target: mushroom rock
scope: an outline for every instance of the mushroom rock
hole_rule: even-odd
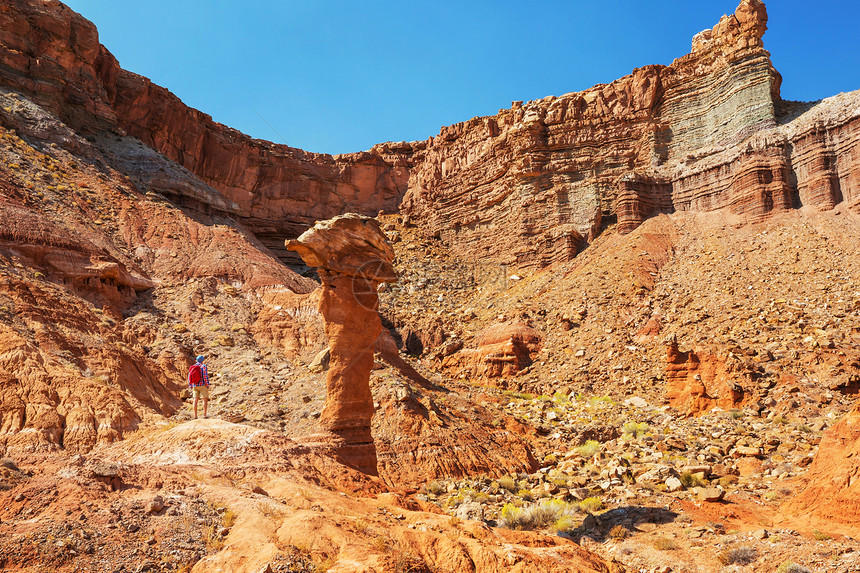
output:
[[[355,214],[345,214],[316,224],[297,239],[285,241],[287,249],[297,252],[308,265],[316,267],[322,283],[322,291],[318,308],[323,317],[330,348],[330,365],[326,377],[327,399],[319,420],[323,433],[309,437],[306,441],[328,451],[342,463],[368,474],[377,475],[376,451],[371,434],[371,420],[374,410],[369,380],[374,360],[374,345],[382,330],[378,309],[377,287],[380,283],[397,281],[393,266],[394,252],[376,220]]]

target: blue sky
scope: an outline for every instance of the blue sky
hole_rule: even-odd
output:
[[[715,24],[723,13],[732,13],[740,0],[679,1],[605,0],[601,2],[549,0],[526,3],[504,0],[418,1],[250,0],[244,3],[221,0],[148,0],[144,2],[118,2],[114,0],[65,0],[69,6],[98,25],[100,39],[126,69],[146,76],[218,121],[254,136],[316,152],[340,153],[364,150],[379,142],[424,139],[438,133],[440,127],[509,107],[513,100],[528,100],[582,90],[598,83],[607,83],[647,64],[666,64],[689,52],[692,35]],[[765,46],[783,77],[782,94],[785,99],[812,100],[860,88],[860,3],[847,0],[770,0]]]

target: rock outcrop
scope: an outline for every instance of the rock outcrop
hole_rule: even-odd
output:
[[[470,377],[490,379],[513,376],[531,365],[540,350],[542,338],[539,332],[523,323],[503,323],[489,326],[476,335],[476,348],[459,350],[441,358],[442,366],[456,375],[464,374]]]
[[[850,526],[856,534],[858,521],[860,521],[860,401],[840,421],[825,432],[820,444],[818,452],[805,477],[803,490],[782,507],[790,514],[809,516],[831,526]]]
[[[725,360],[715,355],[691,351],[681,352],[676,339],[671,339],[667,345],[666,385],[665,396],[670,405],[685,414],[691,416],[704,413],[716,407],[728,410],[742,404],[744,397],[744,390],[731,376]]]
[[[325,321],[325,331],[329,341],[330,361],[326,379],[327,393],[326,402],[320,417],[320,425],[328,434],[320,437],[341,462],[369,474],[377,475],[376,454],[370,429],[374,409],[369,380],[374,360],[374,345],[382,330],[378,309],[378,284],[397,281],[393,266],[394,252],[376,220],[354,214],[348,214],[318,223],[295,240],[287,240],[286,248],[298,252],[307,265],[317,268],[323,286],[318,308]]]

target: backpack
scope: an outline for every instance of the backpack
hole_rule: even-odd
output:
[[[199,363],[195,363],[189,370],[188,379],[189,385],[194,385],[199,384],[202,380],[202,371],[201,367]]]

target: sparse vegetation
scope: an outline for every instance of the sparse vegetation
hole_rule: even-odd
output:
[[[648,424],[644,423],[628,422],[623,425],[623,435],[631,437],[635,439],[648,433],[650,429]]]
[[[523,508],[516,507],[512,504],[507,504],[501,509],[499,526],[516,530],[529,530],[544,529],[554,524],[564,528],[567,524],[560,521],[565,517],[571,518],[575,513],[575,509],[564,501],[553,499],[547,499]]]
[[[659,537],[654,540],[653,544],[656,549],[663,551],[677,550],[679,547],[677,543],[673,540],[669,538],[665,537]]]
[[[717,555],[717,558],[720,563],[724,565],[731,565],[735,564],[742,565],[746,565],[754,562],[758,556],[758,552],[754,547],[748,546],[742,546],[724,550]]]
[[[515,479],[509,476],[504,476],[498,479],[498,484],[502,489],[506,490],[511,493],[515,492],[517,489],[517,485]]]
[[[604,509],[604,505],[601,499],[597,497],[589,497],[579,502],[578,506],[581,511],[588,513],[594,513],[603,509]]]
[[[609,533],[609,537],[616,540],[623,540],[629,536],[629,530],[625,527],[621,525],[616,525],[610,529]]]
[[[501,392],[505,396],[522,400],[532,400],[534,397],[534,395],[527,393],[522,393],[511,391],[505,391]]]
[[[561,404],[565,404],[569,402],[569,395],[558,389],[554,394],[552,398],[554,403]]]
[[[445,486],[441,482],[437,481],[432,481],[425,486],[426,492],[433,495],[440,495],[446,491]]]
[[[587,440],[585,443],[577,447],[576,450],[581,457],[588,458],[593,456],[599,452],[601,448],[601,444],[595,440]]]
[[[683,486],[687,488],[696,487],[703,487],[707,486],[707,482],[698,475],[687,471],[682,473],[679,478]]]
[[[776,571],[776,573],[812,573],[812,570],[807,567],[798,564],[792,561],[786,561],[780,565]]]
[[[208,525],[203,528],[203,540],[208,550],[217,551],[223,548],[224,542],[218,533],[214,525]]]

